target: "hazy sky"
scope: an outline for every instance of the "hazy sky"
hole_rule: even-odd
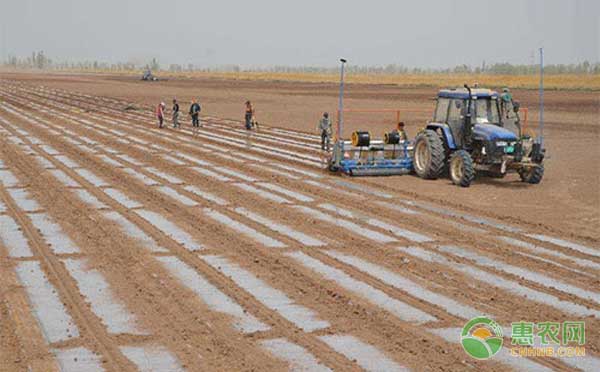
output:
[[[493,62],[530,63],[533,51],[544,45],[547,63],[571,63],[585,60],[600,61],[600,0],[411,0],[345,0],[255,0],[251,1],[215,0],[0,0],[0,46],[3,57],[7,55],[29,56],[33,50],[44,50],[49,57],[56,59],[145,62],[155,56],[163,66],[173,63],[204,65],[237,64],[244,66],[291,65],[333,66],[341,55],[357,65],[382,65],[394,63],[410,66],[444,67],[462,64],[480,65],[482,61]]]

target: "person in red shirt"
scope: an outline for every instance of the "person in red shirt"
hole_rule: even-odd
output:
[[[164,111],[166,106],[164,102],[161,102],[157,107],[156,113],[159,125],[159,128],[163,128],[164,116]]]

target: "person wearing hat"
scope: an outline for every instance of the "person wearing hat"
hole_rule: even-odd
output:
[[[321,149],[324,150],[329,151],[330,142],[330,138],[332,134],[332,124],[328,112],[324,112],[323,115],[318,124],[317,129],[321,136]]]
[[[163,128],[164,116],[165,103],[163,102],[161,102],[157,107],[156,113],[159,125],[159,128]]]

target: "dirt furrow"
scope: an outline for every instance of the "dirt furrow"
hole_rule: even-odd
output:
[[[439,235],[443,235],[447,233],[445,230],[444,232],[441,232],[443,233]],[[560,267],[564,267],[564,265],[560,265],[562,266],[558,266]],[[412,220],[414,220],[413,218]],[[424,223],[423,225],[425,225]]]
[[[409,193],[409,195],[415,194],[413,193]],[[398,190],[395,190],[395,192],[398,192]],[[431,212],[431,210],[427,211],[430,212]],[[518,222],[520,223],[523,221]],[[115,114],[118,115],[118,114],[119,113]],[[538,225],[537,227],[539,227]]]
[[[164,169],[168,169],[169,166],[164,163],[158,163],[159,165],[159,167],[157,168],[162,169],[160,168]],[[242,259],[244,258],[240,258],[240,261],[244,260]],[[308,277],[311,274],[307,274]],[[263,208],[262,206],[261,209]],[[417,271],[419,271],[418,269]]]
[[[309,349],[314,349],[319,350],[323,347],[317,347],[313,346]],[[299,337],[296,335],[290,335],[290,338],[293,339]],[[334,365],[340,365],[340,364],[339,360],[336,364],[335,362]],[[252,302],[250,301],[247,298],[245,302]],[[202,270],[200,271],[204,271],[206,270]],[[342,365],[345,363],[341,363]],[[348,367],[347,363],[346,366],[347,367]]]
[[[524,220],[514,219],[514,213],[509,221],[515,222],[522,225],[526,225],[536,229],[540,229],[540,228],[544,229],[546,227],[535,224],[532,225],[530,221]],[[404,190],[400,190],[395,187],[395,192],[401,192],[405,197],[408,196],[412,197],[419,196],[417,193]],[[435,201],[436,203],[440,203],[448,204],[448,200],[441,201],[436,199],[426,199],[424,200]],[[568,232],[566,233],[576,238],[586,238],[582,235],[572,235],[574,232]],[[488,209],[483,211],[481,210],[476,211],[481,214],[483,213],[490,215],[491,210]],[[463,205],[452,205],[455,207],[462,208],[466,207]],[[379,179],[373,183],[380,184]],[[597,240],[592,240],[592,242],[597,242]],[[423,199],[422,195],[420,195],[420,198]],[[373,182],[372,180],[367,182]]]
[[[0,300],[0,361],[0,371],[59,371],[59,367],[53,357],[40,329],[33,325],[37,323],[32,314],[27,297],[14,272],[14,265],[3,253],[0,262],[0,279],[3,284]]]
[[[145,254],[143,249],[126,249],[139,244],[130,238],[124,237],[115,224],[109,222],[95,226],[104,218],[93,211],[87,210],[76,197],[69,198],[68,193],[56,198],[61,187],[49,178],[45,184],[56,186],[50,195],[36,195],[36,199],[53,199],[51,211],[58,214],[60,220],[76,225],[65,229],[68,235],[79,241],[84,241],[81,246],[86,248],[86,256],[107,275],[108,281],[120,283],[112,287],[118,298],[126,299],[143,324],[147,325],[152,334],[160,335],[159,340],[176,350],[186,366],[194,370],[221,368],[252,369],[252,365],[270,365],[274,362],[259,352],[251,352],[230,360],[231,350],[243,350],[248,347],[243,340],[230,331],[224,330],[215,333],[215,325],[223,321],[222,317],[212,317],[206,318],[198,315],[209,311],[202,311],[204,305],[199,305],[192,294],[186,294],[185,290],[172,292],[178,286],[161,267]],[[121,342],[139,344],[141,340],[121,338]],[[129,268],[135,261],[134,270],[123,270],[122,264]],[[22,161],[18,169],[27,169]],[[83,211],[83,218],[76,217]]]
[[[329,309],[328,310],[331,314],[332,312],[332,317],[335,317],[337,313],[338,317],[340,312],[339,309],[337,312],[331,311],[333,310],[328,308],[331,306],[325,306],[321,305],[324,307]],[[295,292],[293,291],[285,291],[289,293],[291,292]],[[305,290],[305,288],[301,288],[301,290]],[[370,338],[374,337],[372,336],[374,335],[370,335]],[[298,289],[299,288],[296,288],[296,292]],[[305,281],[300,281],[301,283]],[[58,146],[55,147],[59,148]],[[321,313],[321,311],[318,312]]]
[[[25,214],[16,207],[6,194],[6,190],[0,190],[9,210],[21,227],[32,247],[40,258],[49,275],[50,282],[58,289],[68,308],[82,332],[91,350],[96,350],[102,354],[103,361],[110,370],[129,370],[134,368],[114,346],[114,342],[106,331],[104,327],[81,301],[81,296],[77,287],[63,267],[60,260],[49,251],[48,247],[31,223]],[[15,168],[22,170],[21,164],[15,164]],[[3,156],[6,162],[8,157]]]

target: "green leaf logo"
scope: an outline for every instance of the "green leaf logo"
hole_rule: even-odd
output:
[[[461,343],[467,354],[476,359],[484,360],[490,358],[499,352],[503,344],[503,335],[501,327],[494,321],[486,317],[480,316],[469,321],[464,327],[461,334]]]

